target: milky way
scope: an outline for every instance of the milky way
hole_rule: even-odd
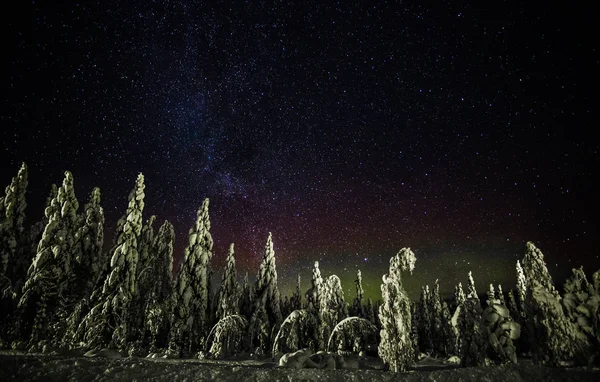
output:
[[[392,254],[409,245],[418,257],[415,273],[406,283],[413,298],[421,285],[439,279],[446,294],[472,270],[479,288],[493,281],[508,289],[515,284],[514,263],[522,256],[526,239],[540,246],[555,277],[562,278],[572,267],[584,265],[589,273],[598,268],[597,188],[590,183],[598,177],[598,142],[588,130],[598,126],[596,89],[599,64],[591,40],[592,13],[574,9],[530,8],[522,4],[420,5],[416,3],[361,5],[294,4],[273,6],[268,2],[250,1],[216,5],[191,1],[102,1],[96,4],[34,5],[4,22],[10,28],[11,70],[2,74],[1,182],[8,184],[23,160],[30,166],[29,219],[37,220],[50,185],[61,181],[63,170],[73,171],[78,200],[86,200],[93,186],[101,186],[109,236],[124,208],[138,171],[146,175],[146,215],[171,220],[177,231],[176,257],[181,259],[187,232],[204,197],[210,197],[215,253],[213,267],[220,272],[229,242],[236,242],[238,272],[255,275],[268,233],[273,231],[280,282],[286,292],[294,285],[296,272],[303,275],[306,287],[313,261],[319,260],[324,274],[338,273],[351,299],[356,269],[362,269],[367,295],[378,298],[380,281]]]

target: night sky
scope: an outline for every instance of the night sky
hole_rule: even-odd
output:
[[[7,186],[23,160],[29,165],[28,221],[38,221],[51,183],[61,183],[65,169],[73,172],[77,196],[82,207],[94,186],[101,186],[108,243],[139,172],[146,177],[146,218],[153,214],[174,224],[177,235],[175,258],[180,259],[201,200],[209,196],[215,256],[212,265],[219,281],[229,242],[235,242],[238,273],[255,277],[269,231],[273,232],[280,289],[289,294],[299,272],[307,289],[313,261],[319,260],[323,275],[338,274],[351,301],[356,268],[362,270],[367,297],[380,298],[379,284],[393,254],[408,245],[418,256],[414,275],[406,277],[405,286],[414,299],[421,285],[439,279],[444,296],[472,269],[480,294],[491,281],[509,289],[515,285],[515,262],[524,255],[526,240],[533,240],[544,253],[551,273],[561,283],[572,267],[583,265],[589,274],[599,268],[598,212],[599,145],[598,134],[598,46],[592,41],[594,8],[550,8],[505,1],[391,2],[297,2],[241,1],[209,5],[206,1],[147,1],[35,2],[16,12],[3,12],[4,38],[0,126],[0,183]]]

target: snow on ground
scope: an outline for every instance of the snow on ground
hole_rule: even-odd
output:
[[[600,369],[575,368],[571,369],[562,368],[556,369],[527,364],[469,368],[460,368],[438,365],[434,365],[430,360],[428,364],[420,364],[416,371],[394,374],[380,370],[324,370],[308,369],[294,370],[277,368],[273,362],[251,360],[237,361],[223,361],[127,358],[81,357],[32,354],[25,355],[8,352],[0,352],[0,381],[165,381],[171,382],[182,381],[236,381],[240,382],[263,381],[267,382],[288,381],[465,381],[600,381]]]

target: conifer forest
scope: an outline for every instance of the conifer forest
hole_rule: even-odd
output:
[[[52,185],[43,215],[37,222],[27,215],[28,170],[24,163],[0,197],[1,289],[1,349],[30,354],[77,354],[88,357],[221,360],[246,358],[271,362],[278,367],[296,369],[376,369],[396,374],[416,369],[422,359],[435,359],[443,365],[466,368],[518,364],[523,358],[535,365],[564,368],[598,366],[600,350],[600,269],[587,275],[583,268],[574,268],[562,288],[555,285],[545,263],[542,251],[531,242],[525,244],[522,259],[515,264],[517,285],[489,285],[489,290],[477,292],[471,271],[456,287],[452,301],[441,299],[438,283],[422,286],[419,301],[411,301],[403,285],[403,276],[418,271],[418,261],[411,248],[403,248],[389,259],[389,271],[381,277],[381,300],[365,300],[360,269],[355,276],[355,295],[345,296],[338,276],[322,277],[318,262],[314,262],[312,278],[304,283],[298,275],[295,293],[287,297],[280,294],[272,232],[267,235],[261,264],[252,282],[247,273],[241,282],[236,271],[235,246],[231,242],[221,279],[215,291],[211,286],[213,246],[208,198],[200,205],[187,235],[184,256],[178,270],[172,270],[175,233],[168,220],[156,225],[157,216],[144,216],[146,190],[142,173],[135,179],[112,243],[104,243],[104,217],[99,187],[93,189],[85,205],[76,198],[74,176],[67,170],[60,186]]]

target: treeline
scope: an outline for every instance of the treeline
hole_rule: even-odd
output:
[[[458,283],[452,304],[441,301],[438,284],[423,287],[419,301],[412,303],[402,285],[402,273],[414,269],[416,258],[408,247],[390,259],[389,272],[383,277],[381,302],[364,301],[361,272],[356,273],[356,295],[351,304],[345,301],[340,279],[335,274],[324,279],[316,261],[308,289],[304,294],[299,275],[293,296],[281,296],[278,287],[273,239],[269,233],[255,283],[250,284],[247,272],[240,286],[236,272],[234,244],[230,245],[220,285],[216,291],[211,290],[213,241],[210,231],[209,200],[205,199],[190,230],[182,264],[174,279],[172,269],[175,234],[172,225],[166,221],[155,231],[155,215],[143,220],[145,190],[143,174],[138,175],[129,197],[126,210],[119,222],[111,245],[104,244],[104,218],[99,188],[94,188],[82,209],[75,195],[73,175],[67,171],[60,187],[52,185],[42,220],[28,225],[26,219],[27,166],[23,165],[0,199],[0,267],[1,347],[34,352],[59,352],[71,349],[114,348],[132,355],[221,358],[245,352],[258,356],[275,356],[305,348],[331,352],[379,355],[392,372],[406,370],[424,353],[453,360],[467,366],[517,362],[519,357],[531,356],[535,362],[555,366],[587,363],[597,357],[600,347],[600,271],[594,273],[591,284],[582,269],[573,269],[573,275],[565,284],[562,297],[556,290],[539,249],[529,242],[522,263],[517,262],[517,286],[505,296],[501,286],[491,285],[484,303],[479,300],[472,275],[468,274],[467,293]]]

